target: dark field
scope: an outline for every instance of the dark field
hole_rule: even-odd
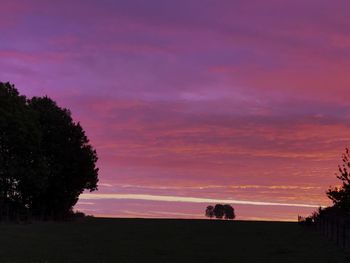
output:
[[[220,221],[198,220],[155,220],[133,219],[88,219],[80,222],[62,223],[35,223],[27,225],[16,225],[0,224],[0,263],[11,262],[58,262],[62,263],[77,262],[178,262],[209,262],[213,263],[236,262],[279,262],[324,263],[348,262],[348,257],[332,243],[314,232],[299,226],[295,223],[265,222]]]

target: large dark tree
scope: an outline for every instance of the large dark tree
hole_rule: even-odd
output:
[[[97,190],[98,174],[98,169],[96,166],[97,156],[96,151],[92,148],[86,135],[80,124],[73,122],[70,111],[58,107],[54,101],[47,97],[39,98],[34,97],[29,101],[29,105],[32,110],[36,112],[39,122],[39,127],[42,133],[41,146],[42,153],[48,168],[48,187],[41,194],[33,205],[33,212],[37,214],[42,214],[57,217],[65,216],[72,208],[76,203],[80,194],[86,189],[92,191]]]
[[[97,156],[95,151],[91,146],[82,128],[79,123],[74,123],[68,110],[59,108],[55,102],[46,97],[28,100],[19,94],[13,85],[0,82],[0,218],[15,218],[24,214],[29,215],[60,218],[68,214],[77,201],[80,194],[86,189],[92,191],[97,189],[97,180],[98,170],[96,166]]]
[[[1,217],[14,217],[31,207],[33,201],[39,192],[46,187],[45,168],[45,164],[41,155],[40,147],[41,133],[33,111],[27,105],[27,101],[24,96],[20,96],[18,92],[14,87],[8,83],[0,83],[0,213]]]
[[[334,207],[339,209],[345,212],[350,212],[350,170],[350,154],[349,149],[346,149],[346,151],[342,156],[342,158],[343,164],[338,166],[339,174],[337,174],[337,178],[341,180],[341,186],[339,187],[331,187],[327,192],[327,196],[333,201]]]

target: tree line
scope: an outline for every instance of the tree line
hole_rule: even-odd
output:
[[[231,220],[235,218],[235,213],[234,209],[231,205],[225,204],[226,205],[219,204],[217,204],[214,206],[211,205],[207,206],[205,213],[206,217],[212,218],[223,219],[231,219]]]
[[[338,173],[336,173],[336,177],[340,180],[340,185],[329,188],[326,193],[328,198],[332,201],[333,205],[325,208],[320,207],[317,211],[313,212],[310,216],[305,218],[299,217],[298,220],[302,220],[299,222],[311,225],[317,221],[319,221],[323,218],[327,217],[331,217],[335,218],[339,217],[343,218],[345,217],[349,217],[350,213],[350,151],[347,147],[344,154],[341,155],[342,164],[338,166]]]
[[[70,110],[58,106],[55,101],[48,97],[34,97],[29,99],[19,93],[17,89],[9,83],[0,83],[0,219],[7,219],[14,220],[20,217],[32,217],[40,219],[52,218],[57,219],[63,218],[71,213],[73,207],[76,203],[80,194],[85,190],[93,191],[97,189],[98,176],[97,159],[97,153],[91,145],[81,125],[73,121]]]
[[[338,165],[338,171],[339,173],[335,176],[341,181],[341,185],[338,187],[330,187],[327,192],[327,196],[331,199],[334,205],[334,209],[336,209],[343,212],[344,213],[350,213],[350,170],[349,172],[350,166],[350,153],[348,148],[347,148],[342,156],[342,165]]]

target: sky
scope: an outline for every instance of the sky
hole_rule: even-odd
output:
[[[34,0],[0,0],[0,81],[13,83],[19,91],[29,97],[47,95],[57,101],[58,105],[71,109],[74,120],[81,123],[99,156],[99,191],[83,194],[75,208],[90,215],[111,217],[204,218],[205,206],[223,202],[234,206],[238,220],[296,220],[298,215],[308,215],[318,207],[330,204],[325,193],[329,186],[340,184],[335,176],[341,155],[350,144],[350,106],[349,102],[350,78],[350,23],[348,17],[350,1],[298,0],[250,0],[64,0],[56,1]]]

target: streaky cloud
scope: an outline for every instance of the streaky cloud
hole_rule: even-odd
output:
[[[285,203],[265,202],[253,201],[226,199],[204,198],[193,197],[173,196],[150,195],[146,194],[82,194],[79,199],[86,200],[93,200],[110,199],[108,200],[114,199],[118,200],[119,199],[140,200],[151,201],[174,202],[199,203],[227,203],[245,205],[270,206],[275,206],[298,207],[303,207],[316,208],[322,206],[317,204],[307,204]]]

